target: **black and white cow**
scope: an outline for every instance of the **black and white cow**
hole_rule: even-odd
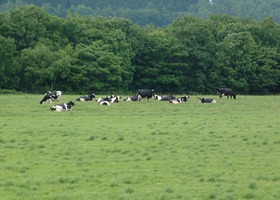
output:
[[[119,102],[121,98],[120,96],[115,96],[109,99],[110,104],[111,103],[119,103]]]
[[[154,89],[139,89],[137,92],[138,100],[140,100],[144,98],[148,98],[147,99],[149,102],[150,100],[154,94]]]
[[[131,97],[127,97],[123,100],[126,101],[139,101],[139,98],[136,96],[129,96]],[[141,98],[141,97],[140,96],[140,98]]]
[[[116,96],[114,95],[110,95],[112,96],[103,97],[99,98],[96,100],[98,103],[102,101],[108,101],[112,98]]]
[[[119,102],[121,98],[120,96],[111,95],[111,96],[100,98],[99,97],[96,101],[99,103],[103,101],[107,101],[111,103],[119,103]]]
[[[100,100],[99,105],[110,105],[110,102],[108,101],[101,101]]]
[[[52,102],[52,101],[56,101],[60,102],[62,94],[62,92],[60,91],[48,91],[40,102],[40,104],[42,104],[47,101],[49,101],[50,105]]]
[[[155,100],[164,101],[168,101],[176,99],[177,98],[172,95],[164,96],[157,95],[153,95],[155,96]]]
[[[76,105],[75,104],[73,101],[69,101],[69,103],[58,104],[49,108],[51,109],[49,110],[54,111],[59,111],[57,112],[64,111],[70,111],[72,110],[71,107]]]
[[[182,96],[184,97],[180,97],[170,100],[169,103],[177,104],[182,103],[186,103],[190,97],[188,96]]]
[[[200,98],[199,98],[201,101],[201,103],[216,103],[216,100],[214,99]]]
[[[94,93],[84,96],[82,96],[76,99],[78,101],[92,101],[92,99],[96,97]]]
[[[231,97],[232,100],[232,96],[235,100],[236,99],[236,95],[231,88],[219,88],[218,93],[219,93],[219,97],[222,98],[222,96],[227,96],[227,98]]]

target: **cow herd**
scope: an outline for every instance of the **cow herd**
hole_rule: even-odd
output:
[[[140,101],[146,98],[149,102],[153,96],[155,100],[162,101],[166,101],[170,103],[175,104],[185,103],[189,100],[190,96],[186,96],[176,97],[172,95],[166,95],[162,96],[155,94],[153,89],[139,89],[137,92],[136,96],[130,96],[125,98],[124,101]],[[87,95],[76,98],[76,101],[91,101],[95,100],[99,105],[110,105],[113,103],[119,103],[121,98],[120,96],[113,95],[96,99],[96,95],[93,93]],[[45,94],[43,98],[40,102],[40,105],[48,101],[51,105],[52,101],[56,101],[60,102],[61,101],[62,93],[61,91],[50,91],[46,93]],[[72,110],[72,106],[76,106],[75,105],[74,101],[70,101],[67,103],[60,103],[50,107],[51,112],[52,111],[70,111]],[[219,88],[218,91],[219,97],[221,98],[224,96],[236,99],[236,95],[231,88]],[[203,103],[216,103],[216,99],[210,99],[202,97],[198,99]]]

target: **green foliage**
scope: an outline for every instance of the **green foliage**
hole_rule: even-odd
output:
[[[18,89],[17,84],[18,86],[19,81],[19,77],[16,76],[18,71],[18,66],[14,57],[16,54],[16,46],[14,42],[14,39],[8,38],[6,38],[0,35],[0,84],[0,88],[13,89]]]
[[[49,0],[2,0],[0,4],[0,11],[8,11],[17,7],[31,4],[40,7],[49,13],[61,17],[67,17],[68,12],[77,13],[80,15],[85,15],[111,17],[111,16],[131,19],[135,23],[144,26],[148,24],[153,24],[157,26],[162,26],[170,24],[177,18],[190,15],[206,19],[213,14],[226,14],[243,18],[249,17],[260,21],[270,16],[274,18],[276,22],[280,23],[280,4],[278,0],[263,1],[261,0],[211,0],[212,4],[209,0],[190,0],[186,1],[182,0],[147,0],[143,1],[133,0],[130,1],[126,0],[111,1],[113,0],[97,0],[93,1],[83,0],[59,1]]]
[[[34,92],[58,89],[69,92],[134,92],[140,88],[154,88],[157,92],[180,93],[215,93],[218,87],[231,87],[238,93],[280,93],[279,69],[280,27],[271,17],[259,22],[249,18],[240,18],[227,15],[213,15],[206,19],[189,16],[176,19],[168,26],[158,28],[152,25],[141,27],[128,19],[112,17],[99,17],[83,16],[69,12],[65,19],[50,15],[40,8],[33,5],[18,7],[5,14],[0,14],[0,79],[1,77],[0,88]],[[154,9],[154,4],[149,4],[148,9]]]

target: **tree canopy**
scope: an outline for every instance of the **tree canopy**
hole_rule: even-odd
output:
[[[228,15],[215,14],[206,19],[191,16],[187,16],[176,19],[172,24],[164,27],[157,27],[152,25],[140,26],[129,19],[113,17],[95,17],[69,13],[64,19],[50,14],[37,6],[19,6],[5,14],[0,14],[0,89],[13,89],[21,91],[40,92],[57,89],[69,92],[134,92],[140,88],[154,88],[157,92],[180,93],[214,93],[220,87],[230,87],[240,93],[250,93],[255,94],[280,92],[280,63],[279,59],[280,27],[272,17],[259,21],[248,18],[240,18]]]
[[[109,17],[129,18],[135,23],[144,26],[148,24],[152,24],[156,26],[163,26],[171,24],[175,19],[187,16],[195,16],[201,18],[207,19],[213,14],[226,14],[242,18],[252,17],[254,19],[260,21],[268,17],[273,17],[276,22],[280,23],[280,4],[279,0],[271,0],[267,1],[261,0],[186,0],[118,0],[119,1],[111,0],[96,0],[92,1],[86,0],[65,0],[61,1],[51,0],[2,0],[0,4],[0,11],[6,11],[6,12],[19,6],[28,5],[35,5],[42,8],[50,14],[65,18],[69,12],[81,15],[85,15]]]

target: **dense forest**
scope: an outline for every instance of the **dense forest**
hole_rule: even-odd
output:
[[[86,0],[65,0],[61,1],[53,0],[1,0],[0,5],[0,11],[8,11],[19,6],[32,4],[42,8],[50,14],[53,14],[60,17],[65,18],[69,12],[74,14],[85,15],[109,17],[127,18],[132,20],[132,22],[143,26],[148,24],[152,24],[156,26],[162,26],[171,24],[175,19],[184,17],[185,16],[195,16],[201,18],[208,19],[211,14],[226,14],[242,18],[252,17],[254,19],[260,21],[268,17],[272,17],[278,23],[280,23],[280,0],[271,0],[267,1],[261,0],[140,0],[96,0],[92,1]]]
[[[193,16],[187,16],[176,19],[170,25],[159,27],[151,25],[141,26],[129,19],[113,17],[94,17],[68,13],[65,18],[55,16],[36,6],[31,5],[14,8],[8,12],[0,14],[0,89],[14,89],[19,91],[40,92],[57,89],[68,92],[134,92],[139,88],[154,88],[157,92],[182,93],[214,93],[220,87],[231,87],[239,93],[253,94],[280,93],[280,26],[271,16],[260,21],[250,18],[240,18],[228,15],[216,14],[206,19]]]

